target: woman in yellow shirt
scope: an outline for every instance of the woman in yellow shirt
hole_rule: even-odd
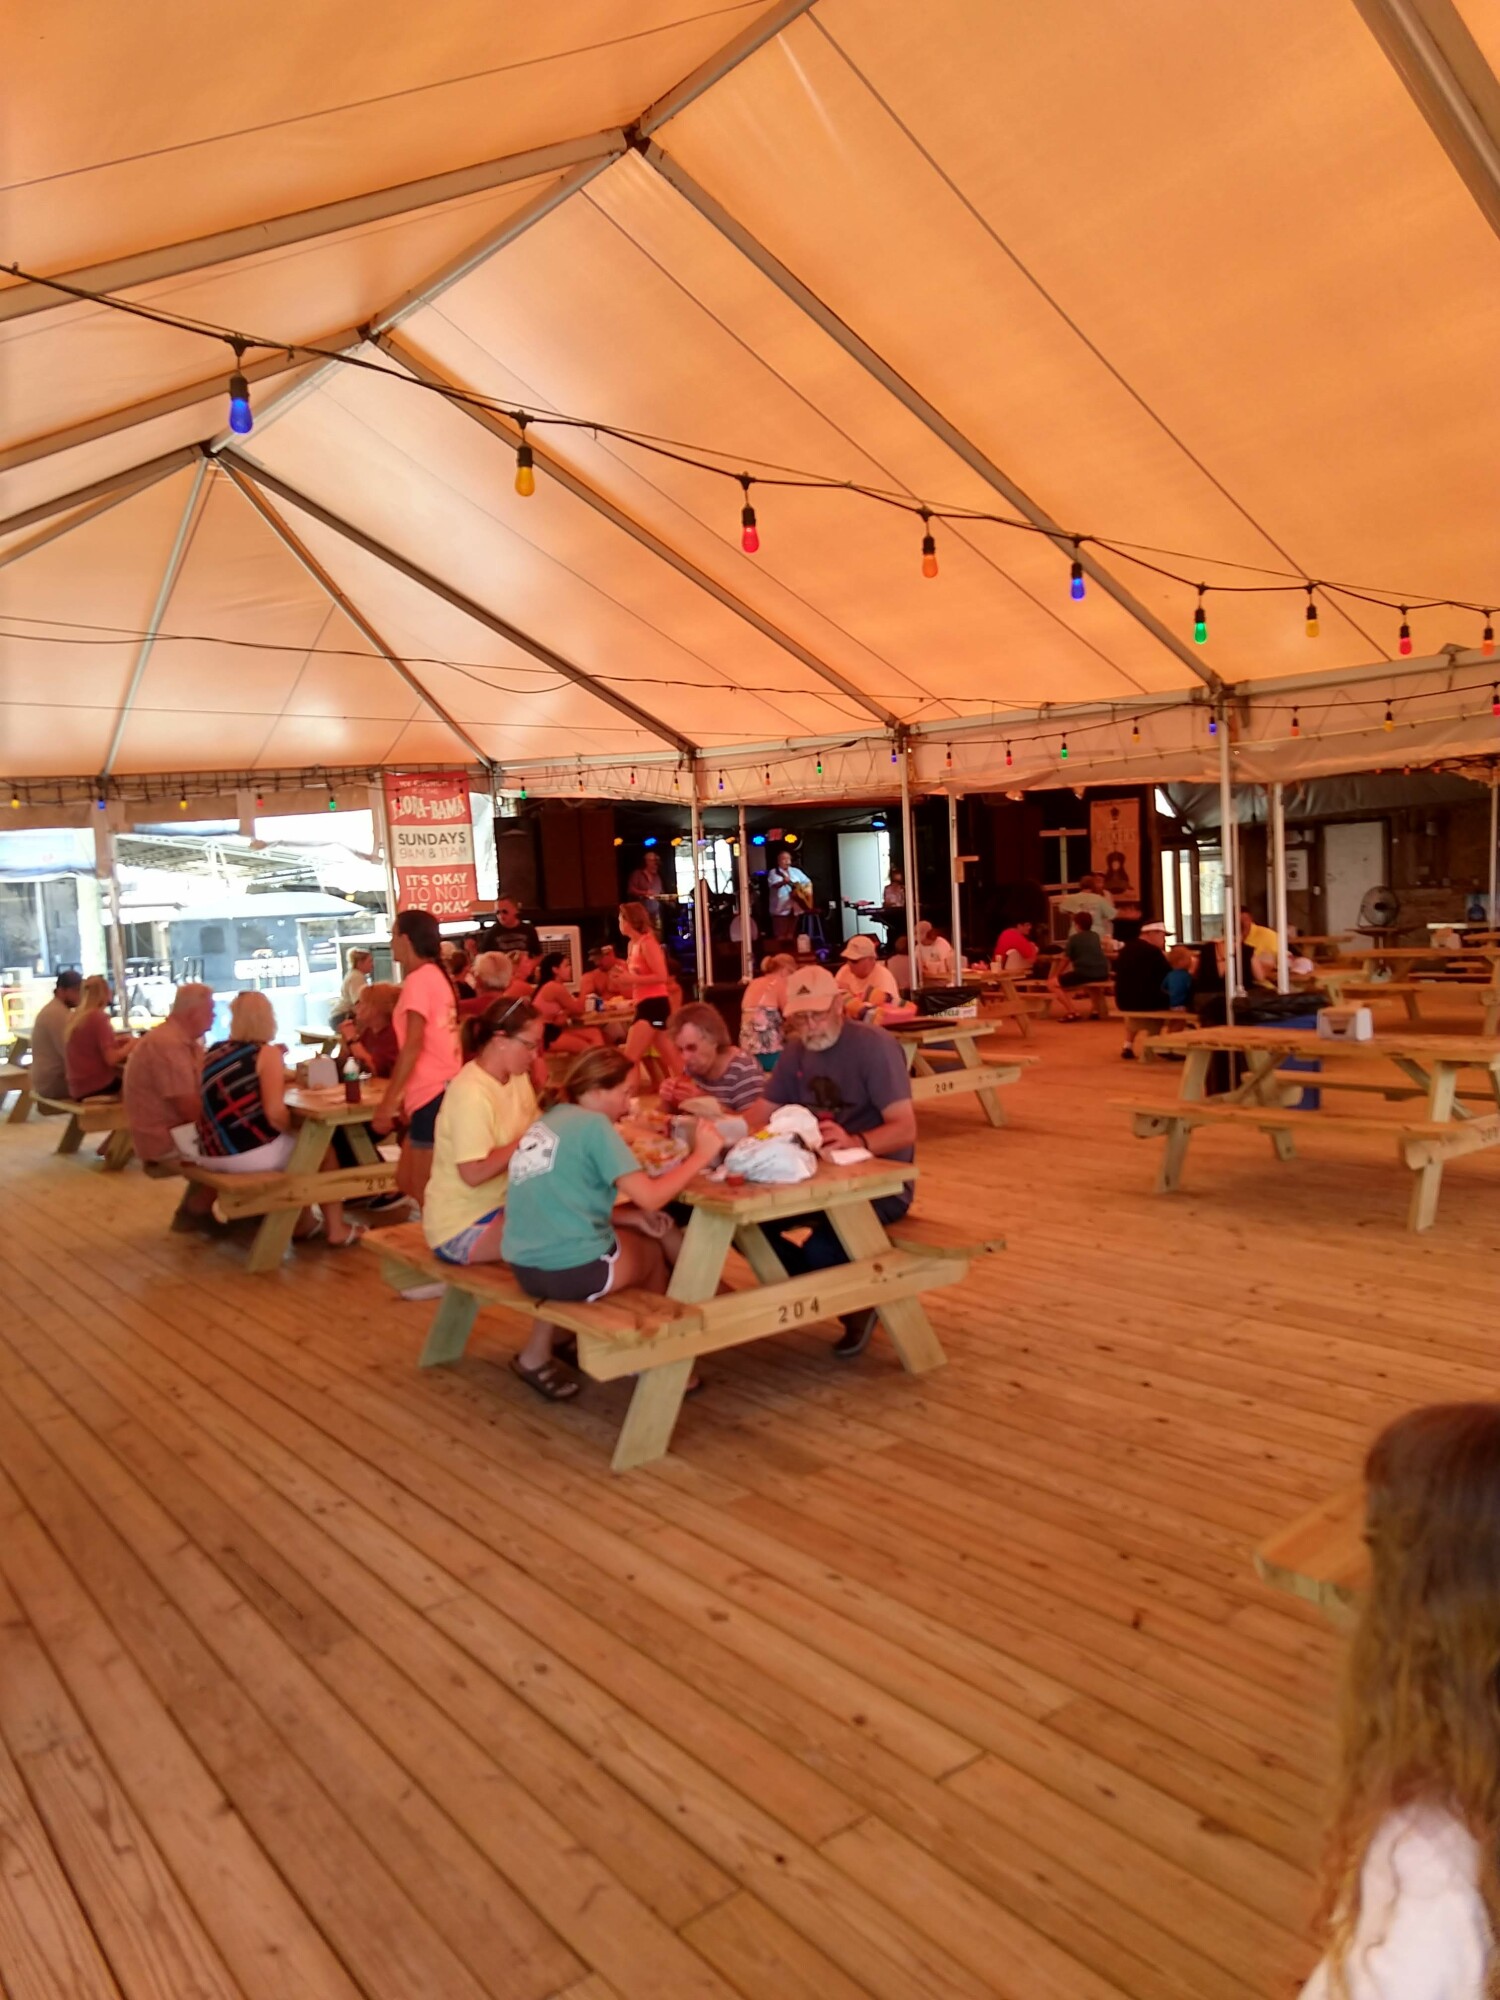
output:
[[[542,1045],[543,1019],[528,999],[500,999],[462,1024],[465,1064],[448,1086],[437,1120],[431,1177],[424,1197],[422,1218],[426,1239],[440,1260],[459,1265],[500,1260],[508,1168],[517,1143],[539,1113],[529,1071]]]

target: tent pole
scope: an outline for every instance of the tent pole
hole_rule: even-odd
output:
[[[110,916],[109,944],[112,976],[117,1002],[120,1008],[122,1025],[128,1027],[129,999],[119,889],[115,860],[115,837],[110,815],[96,822],[94,830],[97,879],[103,884]]]
[[[947,802],[948,840],[950,871],[951,927],[956,981],[961,982],[963,970],[961,899],[960,889],[962,868],[958,850],[958,798],[950,793]]]
[[[1239,985],[1238,918],[1239,896],[1236,832],[1234,818],[1234,795],[1231,770],[1228,718],[1222,703],[1218,707],[1218,738],[1219,742],[1221,831],[1224,978],[1227,1025],[1233,1025],[1234,1005]]]
[[[903,736],[898,742],[900,773],[906,929],[912,990],[921,986],[921,971],[917,948],[917,918],[915,833],[910,795],[908,748]]]
[[[1496,924],[1497,874],[1500,874],[1500,792],[1496,785],[1497,773],[1492,765],[1491,772],[1491,800],[1489,846],[1488,899],[1487,924],[1493,928]]]
[[[1272,848],[1273,890],[1273,908],[1272,921],[1278,937],[1277,964],[1277,985],[1279,993],[1286,994],[1290,989],[1287,902],[1287,877],[1284,796],[1284,785],[1278,781],[1270,786],[1270,825]]]
[[[388,816],[386,807],[384,777],[370,786],[369,791],[375,834],[382,852],[388,905],[387,913],[388,933],[393,926],[399,907],[399,888],[393,861]]]
[[[752,917],[750,900],[748,842],[745,811],[742,803],[738,810],[738,849],[737,872],[739,913],[741,932],[741,977],[747,984],[753,976],[754,961],[752,939]]]
[[[708,982],[705,925],[700,879],[701,810],[698,794],[698,773],[695,762],[692,768],[691,823],[692,894],[695,964],[699,999],[705,997]]]

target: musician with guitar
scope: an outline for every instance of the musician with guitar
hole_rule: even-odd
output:
[[[814,909],[815,901],[810,878],[794,865],[791,851],[784,849],[777,853],[775,865],[767,874],[770,913],[773,935],[779,938],[795,936],[802,918]]]

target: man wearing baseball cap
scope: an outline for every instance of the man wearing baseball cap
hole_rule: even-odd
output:
[[[38,1011],[31,1028],[32,1057],[30,1086],[35,1096],[62,1099],[69,1097],[66,1071],[65,1048],[72,1017],[81,1000],[82,974],[75,970],[65,970],[56,979],[53,998]]]
[[[1153,921],[1141,925],[1137,934],[1124,943],[1114,961],[1115,1002],[1121,1014],[1157,1012],[1168,1007],[1165,989],[1170,966],[1164,951],[1166,929],[1164,923]],[[1145,1030],[1136,1030],[1127,1038],[1122,1051],[1123,1060],[1135,1060],[1135,1038]],[[1127,931],[1127,921],[1117,920],[1117,935]]]
[[[902,1007],[902,996],[888,967],[878,958],[874,938],[865,933],[858,933],[849,939],[843,948],[841,968],[835,976],[837,986],[845,996],[847,1011],[857,1014],[887,1006]]]
[[[816,1113],[825,1145],[861,1145],[879,1157],[911,1162],[915,1156],[916,1124],[909,1077],[900,1045],[882,1029],[847,1019],[846,996],[835,977],[820,965],[799,968],[788,976],[782,1011],[789,1038],[757,1110],[762,1116],[778,1106],[799,1104]],[[791,1275],[830,1268],[850,1260],[825,1214],[793,1216],[761,1225]],[[867,1348],[878,1318],[874,1308],[842,1316],[845,1331],[833,1350],[841,1358],[854,1358]],[[898,1220],[910,1207],[914,1187],[908,1182],[901,1193],[872,1203],[882,1222]],[[804,1228],[810,1232],[800,1246],[787,1241],[788,1232]]]

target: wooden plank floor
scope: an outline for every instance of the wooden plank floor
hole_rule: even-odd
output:
[[[50,1125],[0,1133],[0,1993],[20,2000],[927,2000],[1254,2000],[1296,1992],[1328,1761],[1337,1641],[1312,1612],[1255,1581],[1252,1545],[1354,1473],[1371,1432],[1416,1401],[1494,1393],[1491,1266],[1500,1234],[1494,1155],[1450,1168],[1436,1229],[1405,1234],[1406,1174],[1374,1139],[1327,1133],[1288,1168],[1240,1133],[1197,1138],[1183,1196],[1152,1195],[1156,1148],[1133,1140],[1110,1096],[1175,1093],[1176,1069],[1122,1067],[1115,1024],[1039,1027],[1042,1065],[1006,1096],[1007,1129],[992,1133],[968,1102],[923,1110],[921,1213],[1012,1247],[933,1311],[953,1365],[912,1383],[883,1344],[844,1368],[815,1333],[717,1359],[665,1465],[616,1481],[606,1463],[628,1385],[590,1386],[574,1408],[546,1409],[505,1371],[514,1331],[488,1316],[461,1368],[419,1376],[414,1364],[430,1310],[391,1299],[370,1260],[313,1249],[268,1279],[246,1277],[237,1250],[167,1233],[174,1188],[53,1156]]]

